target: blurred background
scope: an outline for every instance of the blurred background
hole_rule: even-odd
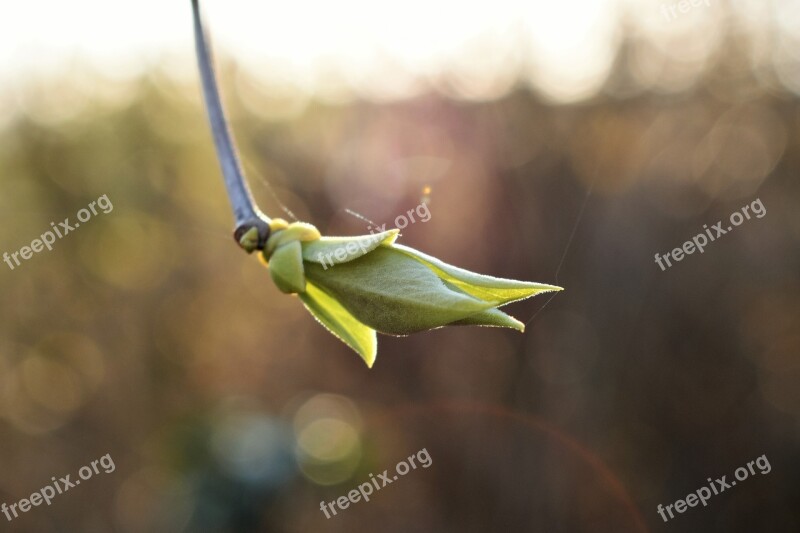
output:
[[[439,2],[204,2],[223,94],[253,192],[267,214],[312,222],[325,234],[368,234],[368,221],[388,224],[425,200],[432,217],[404,228],[400,242],[477,272],[562,285],[567,289],[505,308],[528,325],[526,333],[482,328],[449,328],[403,338],[383,337],[373,370],[311,319],[298,300],[278,292],[261,263],[243,254],[231,238],[232,221],[203,108],[193,49],[190,2],[1,1],[0,43],[0,252],[13,253],[104,194],[114,206],[15,268],[0,263],[0,502],[11,504],[108,453],[116,466],[10,522],[0,515],[0,528],[8,531],[231,532],[797,532],[800,528],[800,252],[800,104],[800,3],[790,0],[663,2],[648,0]],[[425,447],[433,461],[328,520],[319,508]],[[663,272],[653,260],[759,198],[767,215],[749,221]],[[772,467],[665,523],[656,511],[764,454]]]

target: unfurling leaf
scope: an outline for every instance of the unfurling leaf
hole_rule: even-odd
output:
[[[368,327],[360,322],[334,299],[313,285],[308,283],[306,292],[298,294],[302,301],[315,318],[333,334],[344,342],[359,354],[369,367],[373,365],[377,352],[377,342],[375,330]]]
[[[495,308],[545,292],[562,290],[557,286],[511,280],[477,274],[445,263],[411,248],[395,244],[399,231],[392,230],[373,235],[350,237],[322,237],[312,225],[274,220],[271,235],[262,254],[270,269],[273,281],[282,292],[298,294],[308,310],[331,332],[358,353],[371,368],[377,352],[375,331],[393,335],[403,335],[450,325],[476,325],[514,328],[522,332],[524,324]]]

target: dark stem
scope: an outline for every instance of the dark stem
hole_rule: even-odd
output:
[[[228,125],[220,97],[216,77],[212,64],[210,48],[202,23],[198,0],[192,0],[196,51],[205,102],[215,145],[227,192],[233,211],[236,227],[233,235],[242,248],[250,252],[256,249],[263,249],[269,234],[269,219],[257,207],[244,177],[235,146]],[[251,237],[242,240],[247,234]],[[250,231],[254,227],[257,233]]]

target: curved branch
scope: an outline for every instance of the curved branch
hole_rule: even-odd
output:
[[[254,249],[263,249],[269,230],[269,219],[256,206],[244,176],[230,131],[220,97],[217,82],[212,63],[208,40],[203,27],[198,0],[192,0],[196,51],[205,102],[215,145],[227,192],[233,211],[236,227],[234,237],[248,252]],[[247,245],[241,240],[253,227],[257,228],[258,238],[254,246]]]

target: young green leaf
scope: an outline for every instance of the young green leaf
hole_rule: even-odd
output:
[[[370,368],[373,366],[377,353],[377,342],[375,330],[371,329],[360,322],[345,309],[333,298],[310,283],[306,283],[306,292],[298,294],[305,306],[319,322],[335,336],[344,342],[351,348],[358,353]]]
[[[443,279],[453,284],[472,296],[487,301],[492,301],[502,305],[544,292],[563,290],[561,287],[545,284],[512,280],[474,273],[464,269],[450,265],[428,255],[403,245],[395,244],[394,248],[427,265]]]
[[[322,237],[317,240],[306,243],[303,247],[303,260],[330,266],[354,260],[372,251],[380,245],[388,245],[393,244],[399,234],[399,230],[395,229],[371,235],[348,237]]]
[[[492,327],[505,327],[517,330],[523,333],[525,326],[523,323],[498,309],[492,308],[475,315],[472,315],[463,319],[453,322],[448,325],[470,325]]]
[[[271,275],[281,292],[297,293],[309,311],[330,331],[358,353],[371,367],[376,357],[376,332],[393,335],[403,335],[450,325],[478,325],[510,328],[523,331],[524,324],[496,308],[511,302],[562,288],[550,285],[517,281],[478,274],[453,266],[413,249],[395,243],[399,230],[391,230],[378,234],[353,237],[321,237],[314,226],[302,223],[290,223],[275,218],[271,224],[272,232],[262,253],[271,270]]]
[[[384,334],[403,335],[440,327],[493,307],[495,303],[482,301],[462,292],[453,291],[445,285],[435,272],[422,263],[391,247],[381,246],[360,258],[325,269],[316,263],[307,263],[305,269],[307,278],[335,298],[359,320]]]
[[[302,249],[300,241],[293,241],[277,247],[271,256],[269,262],[271,276],[273,281],[280,290],[285,293],[303,293],[306,289],[306,282],[304,274],[304,268],[302,256]]]

